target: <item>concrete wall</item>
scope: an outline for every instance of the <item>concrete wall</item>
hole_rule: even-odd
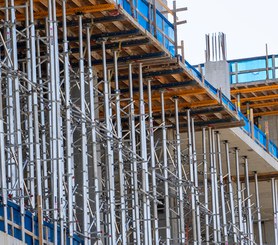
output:
[[[223,61],[215,61],[217,62],[210,61],[205,63],[205,77],[208,82],[212,84],[215,88],[220,89],[221,89],[222,93],[225,95],[230,99],[230,84],[229,67],[228,63],[226,61],[222,60]]]
[[[262,127],[262,128],[265,132],[265,122],[268,122],[269,137],[274,143],[278,144],[278,116],[264,116],[261,118],[259,118],[259,123]]]
[[[273,221],[263,221],[262,224],[262,230],[263,244],[266,245],[274,245],[275,243],[274,238]],[[258,232],[257,223],[254,223],[254,230],[255,240],[258,244]]]
[[[11,236],[6,234],[7,233],[0,232],[0,244],[7,245],[24,245],[26,244],[21,241]]]

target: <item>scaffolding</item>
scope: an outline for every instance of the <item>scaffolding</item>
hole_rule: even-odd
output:
[[[73,8],[66,0],[61,1],[62,9],[56,10],[56,1],[50,0],[45,3],[48,9],[47,13],[34,11],[34,3],[43,2],[32,0],[25,2],[4,0],[0,6],[5,18],[1,20],[0,65],[0,149],[1,171],[1,198],[3,231],[8,234],[16,222],[17,235],[12,234],[22,241],[31,244],[29,238],[38,245],[50,242],[54,244],[150,244],[256,244],[253,229],[253,217],[256,213],[260,225],[261,216],[257,174],[255,172],[256,198],[256,209],[251,202],[248,163],[248,157],[240,158],[238,148],[232,149],[215,127],[196,123],[198,116],[193,108],[185,107],[184,96],[180,92],[168,90],[162,86],[157,90],[153,84],[154,75],[147,77],[145,73],[155,60],[135,57],[121,61],[123,38],[115,46],[107,36],[93,37],[95,24],[93,18],[89,22],[86,14],[116,9],[109,2],[86,8],[82,6]],[[272,179],[274,214],[277,219],[277,183]],[[230,158],[236,163],[236,184],[232,178]],[[240,161],[244,163],[245,183],[240,180]],[[100,52],[92,56],[92,37]],[[13,211],[18,221],[11,217],[11,208],[16,210],[16,204],[20,211]],[[262,230],[259,224],[259,243],[262,244]],[[100,57],[101,65],[93,60],[94,56]],[[28,228],[31,219],[33,234]],[[174,0],[175,17],[178,10]],[[70,47],[69,42],[74,39],[75,44]],[[161,1],[153,1],[153,7]],[[50,235],[45,232],[49,226]],[[176,52],[179,46],[175,43]]]

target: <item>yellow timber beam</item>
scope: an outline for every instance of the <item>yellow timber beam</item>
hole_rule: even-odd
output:
[[[270,95],[260,96],[254,97],[240,98],[240,102],[243,103],[241,102],[257,101],[267,100],[274,99],[278,99],[278,94],[273,94],[275,95]],[[231,101],[234,103],[237,101],[234,99]]]
[[[276,106],[278,105],[278,101],[274,101],[270,102],[260,103],[254,104],[250,104],[249,107],[252,108],[256,109],[257,108],[269,107]],[[248,106],[244,105],[240,107],[243,109],[246,109],[247,107]]]
[[[273,178],[278,179],[278,172],[269,172],[267,173],[257,173],[258,181],[268,181],[272,179],[270,178]],[[254,182],[255,180],[254,174],[249,174],[249,180],[250,182]],[[245,176],[243,175],[240,176],[240,181],[243,182],[245,181]],[[232,180],[235,181],[236,181],[236,176],[232,176]]]
[[[108,11],[117,9],[115,4],[99,4],[97,5],[85,6],[72,8],[68,8],[66,11],[67,15],[74,15],[77,13],[85,13],[83,14],[90,13],[94,13],[104,11]],[[35,12],[34,15],[34,19],[43,19],[48,16],[48,11],[42,11],[40,12]],[[21,21],[25,20],[25,15],[21,14],[19,15],[18,15],[16,19],[19,21]],[[61,17],[62,15],[62,9],[57,9],[56,14],[57,17]]]
[[[206,93],[206,90],[202,88],[200,89],[192,89],[187,91],[185,90],[176,91],[168,90],[164,90],[164,98],[167,99],[171,98],[175,96],[191,96],[195,95],[204,94]],[[156,94],[158,93],[152,95],[152,99],[156,100],[160,100],[160,94]],[[135,95],[134,98],[136,98]]]
[[[255,117],[258,116],[265,116],[278,115],[278,110],[273,110],[271,111],[261,112],[257,112],[253,114]]]
[[[269,91],[278,90],[278,84],[276,85],[269,85],[257,87],[245,88],[235,88],[231,89],[231,94],[236,94],[241,93],[239,94],[247,93],[258,92]]]
[[[218,101],[214,100],[204,100],[206,101],[201,101],[189,103],[187,102],[179,103],[179,108],[192,108],[201,107],[217,105],[219,104]],[[175,109],[174,101],[171,105],[167,104],[165,104],[165,109],[166,111],[173,110]],[[160,112],[161,110],[161,106],[154,106],[153,108],[153,112]]]

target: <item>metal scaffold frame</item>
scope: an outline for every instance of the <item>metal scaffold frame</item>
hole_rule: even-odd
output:
[[[37,24],[34,18],[34,0],[29,1],[21,8],[25,15],[25,25],[16,21],[16,7],[14,1],[5,0],[3,28],[0,32],[0,141],[1,199],[3,231],[9,234],[14,213],[16,217],[17,238],[29,244],[30,238],[34,243],[43,244],[50,242],[54,244],[83,244],[87,245],[100,244],[172,245],[179,244],[226,244],[230,243],[255,244],[254,213],[258,221],[259,244],[262,244],[262,223],[257,172],[255,174],[255,209],[252,203],[248,159],[239,155],[239,149],[231,146],[213,126],[200,126],[196,123],[197,113],[180,103],[181,97],[169,95],[167,90],[157,84],[158,92],[153,86],[153,77],[146,77],[151,62],[140,58],[121,61],[121,39],[118,47],[107,41],[117,37],[93,36],[96,23],[85,21],[84,12],[71,17],[77,23],[74,46],[79,51],[73,54],[70,43],[73,33],[68,29],[67,0],[61,0],[62,8],[58,18],[56,7],[57,1],[47,0],[48,16],[43,20],[44,28],[36,29]],[[277,181],[272,179],[274,219],[277,220]],[[94,63],[93,56],[97,46],[100,64]],[[27,53],[23,59],[18,52],[19,47]],[[240,178],[240,172],[244,172],[244,189]],[[233,182],[232,169],[236,171],[236,183]],[[240,170],[240,162],[243,158],[244,171]],[[170,102],[174,113],[167,111]],[[175,29],[179,23],[175,12]],[[28,231],[31,220],[33,231]],[[278,234],[276,226],[275,231],[277,241]],[[122,92],[123,83],[126,91]],[[12,213],[10,207],[15,207]]]

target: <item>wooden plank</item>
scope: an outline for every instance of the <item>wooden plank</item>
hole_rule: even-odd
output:
[[[114,4],[97,4],[99,5],[84,6],[72,8],[68,8],[67,11],[67,15],[74,15],[77,13],[84,13],[82,14],[90,13],[94,13],[104,11],[109,11],[117,9],[116,5]],[[43,19],[48,16],[48,11],[42,11],[34,13],[34,19]],[[25,19],[25,15],[20,14],[20,15],[17,16],[17,20],[20,21],[26,20]],[[57,9],[56,14],[57,17],[61,17],[63,13],[62,14],[62,9]]]
[[[267,100],[274,99],[278,99],[278,94],[273,94],[273,95],[257,96],[249,97],[241,98],[241,102],[257,101]],[[234,99],[231,101],[234,103],[237,101]]]
[[[278,110],[272,110],[270,111],[258,112],[254,113],[254,115],[255,117],[260,116],[267,116],[278,115]]]
[[[169,13],[174,16],[174,12],[167,6],[168,5],[163,2],[161,1],[163,0],[154,0],[156,1]]]
[[[274,85],[269,85],[257,87],[238,88],[232,88],[231,90],[231,94],[235,94],[239,93],[241,94],[245,93],[260,92],[269,91],[278,90],[278,84]]]

